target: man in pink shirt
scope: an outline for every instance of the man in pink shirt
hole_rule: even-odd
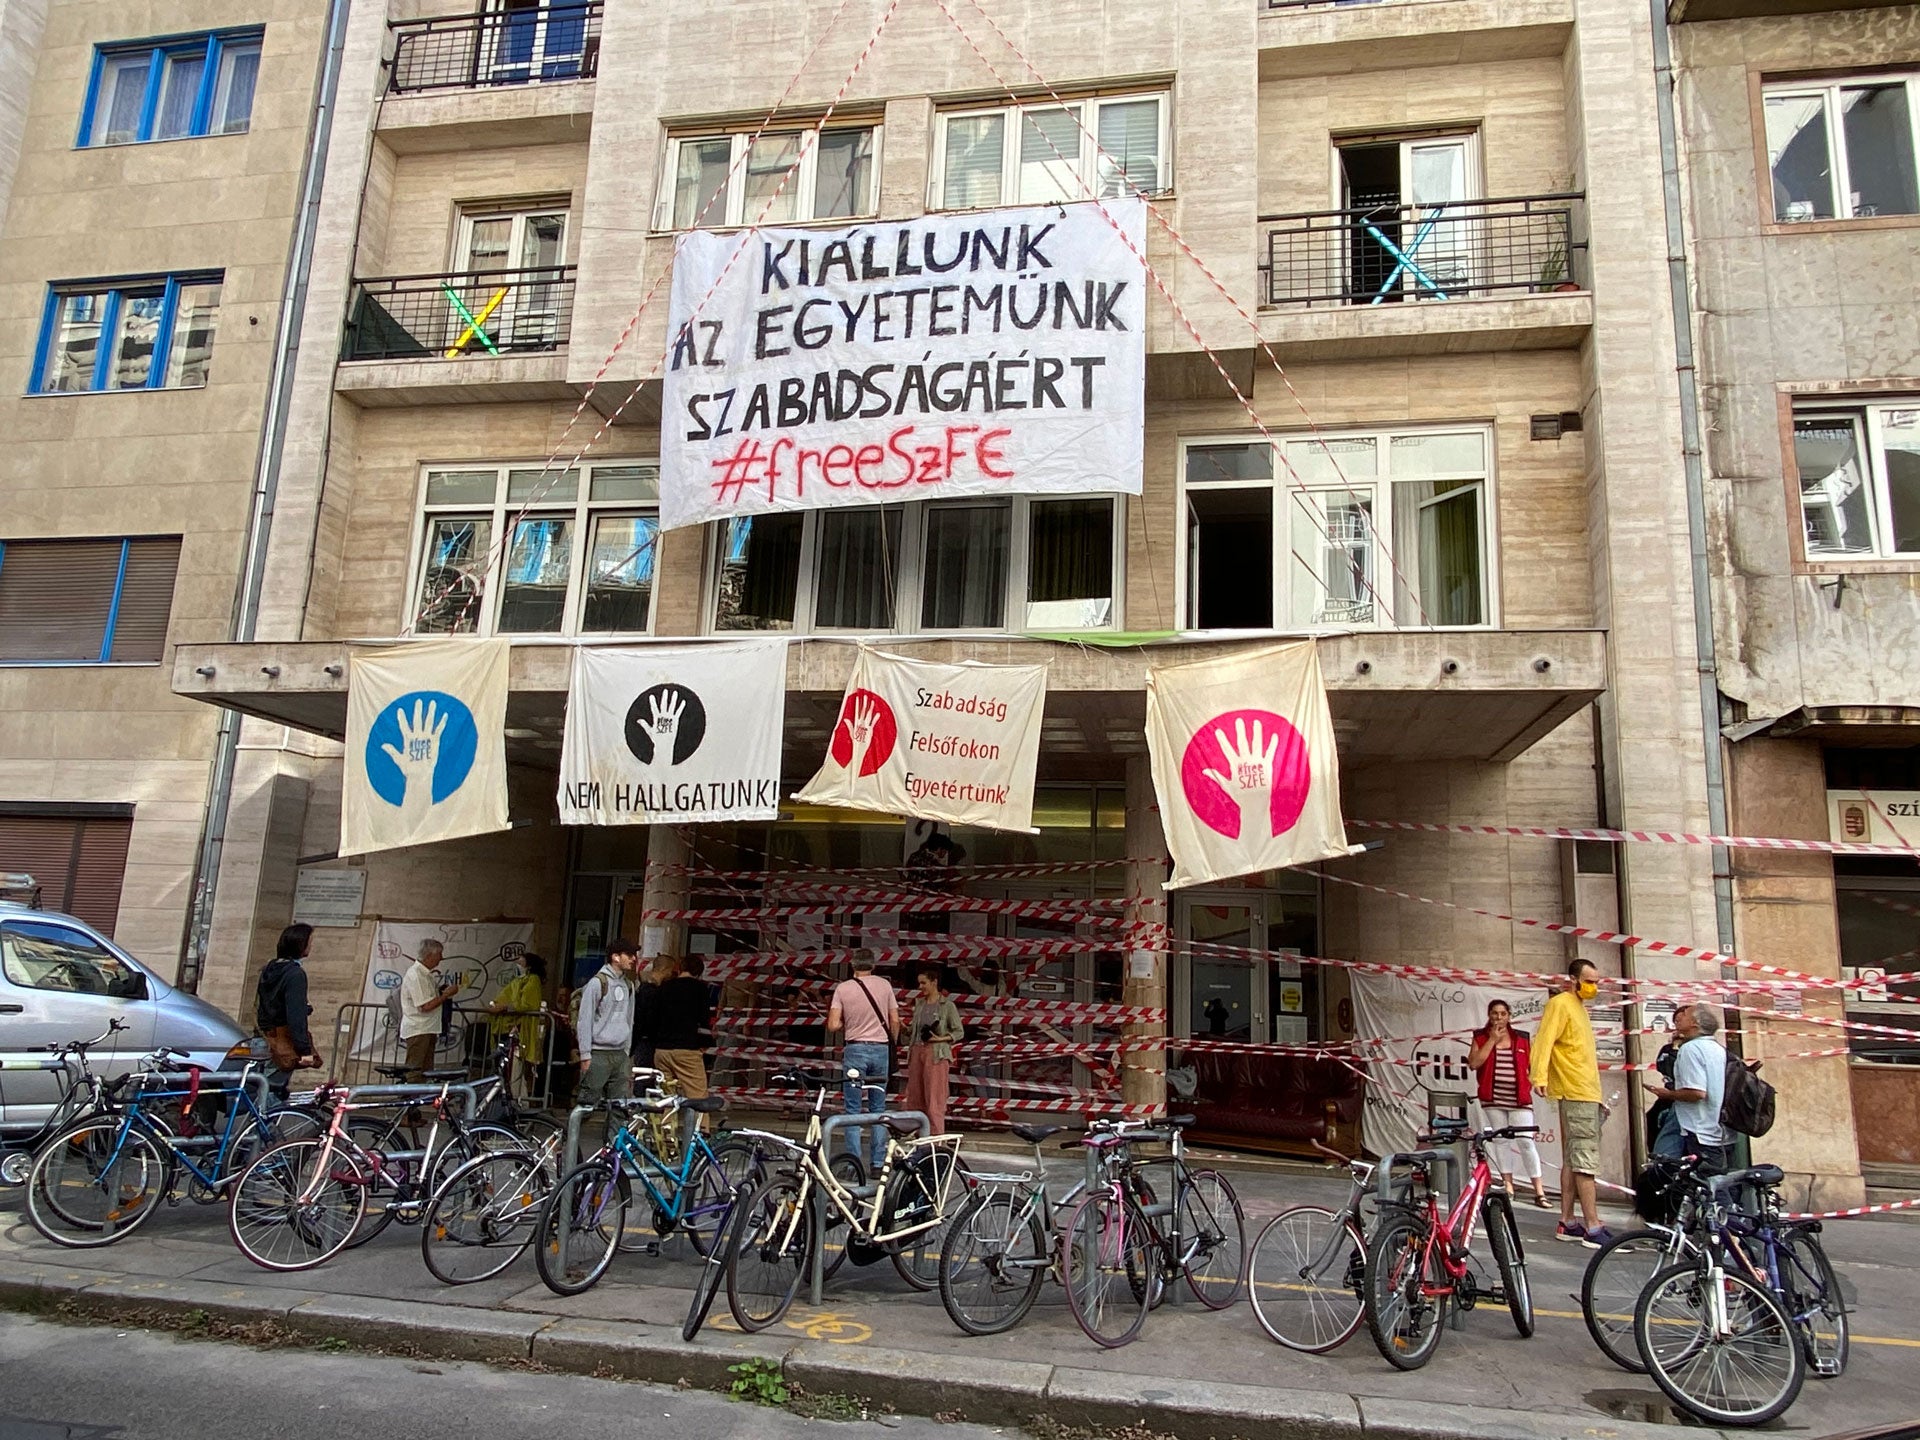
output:
[[[890,1075],[892,1050],[899,1028],[899,1001],[891,984],[875,975],[873,952],[861,948],[852,954],[853,975],[834,988],[827,1021],[827,1031],[844,1033],[843,1069],[859,1073],[844,1080],[844,1111],[849,1114],[878,1113],[886,1108],[886,1085]],[[867,1162],[869,1176],[877,1172],[886,1147],[882,1127],[874,1125],[848,1128],[851,1153]]]

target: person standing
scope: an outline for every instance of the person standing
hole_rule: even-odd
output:
[[[1729,1171],[1732,1134],[1721,1122],[1728,1054],[1719,1039],[1720,1015],[1713,1005],[1701,1004],[1681,1009],[1675,1016],[1675,1033],[1680,1042],[1674,1064],[1672,1086],[1649,1084],[1646,1088],[1659,1099],[1671,1101],[1680,1136],[1681,1153],[1701,1156],[1703,1175],[1720,1175]]]
[[[517,1097],[523,1100],[539,1092],[538,1078],[543,1052],[543,1028],[541,1021],[544,1004],[544,986],[547,969],[544,957],[529,952],[524,956],[522,973],[504,986],[488,1006],[493,1042],[497,1045],[510,1034],[517,1037],[518,1083]]]
[[[1589,960],[1577,959],[1569,963],[1567,987],[1549,998],[1531,1047],[1530,1076],[1532,1090],[1557,1102],[1562,1153],[1561,1184],[1561,1217],[1554,1238],[1598,1250],[1613,1238],[1598,1216],[1596,1187],[1603,1097],[1600,1085],[1595,1039],[1586,1007],[1598,994],[1598,970]],[[1573,1219],[1576,1198],[1583,1220]]]
[[[1481,1108],[1488,1128],[1531,1127],[1536,1123],[1532,1107],[1529,1036],[1511,1025],[1511,1010],[1506,1001],[1495,999],[1488,1004],[1486,1024],[1473,1033],[1468,1062],[1478,1075]],[[1495,1142],[1491,1148],[1509,1194],[1516,1194],[1515,1173],[1524,1174],[1530,1183],[1537,1208],[1551,1208],[1544,1187],[1538,1150],[1532,1135],[1521,1135]]]
[[[905,1109],[922,1111],[929,1117],[931,1134],[946,1134],[945,1120],[953,1045],[963,1038],[964,1032],[956,1005],[941,985],[941,970],[929,965],[918,972],[918,991],[913,1008]]]
[[[847,1114],[879,1113],[885,1109],[892,1053],[899,1029],[899,1001],[891,984],[875,975],[873,951],[859,948],[852,953],[853,976],[839,983],[832,993],[826,1031],[844,1034],[843,1068],[850,1073],[843,1083],[843,1109]],[[850,1148],[855,1157],[868,1163],[869,1175],[877,1172],[886,1147],[881,1125],[848,1127]]]
[[[1663,1091],[1670,1092],[1674,1084],[1678,1049],[1693,1032],[1691,1019],[1682,1019],[1692,1007],[1682,1007],[1674,1016],[1673,1035],[1660,1049],[1653,1063],[1659,1078],[1657,1083],[1650,1082],[1644,1087],[1647,1093],[1657,1096],[1646,1117],[1646,1142],[1650,1157],[1679,1160],[1685,1153],[1673,1101],[1664,1097]]]
[[[633,941],[617,938],[608,944],[606,964],[581,986],[575,1023],[582,1078],[575,1094],[575,1106],[597,1105],[608,1099],[632,1096],[631,1048],[633,1024],[634,983],[637,955]]]
[[[405,1061],[408,1081],[418,1083],[432,1066],[441,1035],[443,1017],[439,1012],[460,991],[458,983],[441,984],[437,971],[444,957],[441,941],[429,938],[420,942],[418,955],[404,976],[400,987],[401,1015],[399,1034],[405,1049]]]
[[[309,953],[313,926],[297,922],[285,928],[277,942],[275,958],[263,969],[256,988],[256,1021],[267,1044],[272,1067],[267,1075],[270,1093],[284,1102],[288,1096],[293,1070],[319,1067],[321,1061],[310,1032],[308,982],[302,963]]]
[[[662,987],[677,973],[675,957],[663,954],[654,957],[651,963],[636,981],[632,1049],[632,1061],[635,1066],[651,1069],[658,1068],[656,1062],[658,1015],[658,1001]]]
[[[703,977],[703,964],[696,955],[681,961],[670,961],[667,978],[659,985],[654,1010],[654,1063],[665,1079],[673,1082],[681,1095],[688,1099],[704,1098],[710,1092],[703,1048],[712,1013],[710,995]]]

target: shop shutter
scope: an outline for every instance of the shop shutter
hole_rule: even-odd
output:
[[[0,873],[27,873],[39,884],[41,908],[71,913],[111,937],[118,915],[132,820],[124,817],[83,817],[10,813],[0,815]]]

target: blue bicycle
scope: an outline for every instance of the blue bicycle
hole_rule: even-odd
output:
[[[198,1203],[215,1203],[252,1160],[278,1140],[271,1117],[260,1105],[266,1093],[251,1064],[237,1074],[176,1065],[179,1050],[158,1051],[126,1085],[119,1113],[90,1116],[58,1133],[37,1155],[27,1181],[27,1212],[36,1229],[54,1243],[73,1249],[111,1245],[138,1229],[161,1204],[171,1200],[184,1171],[188,1196]]]

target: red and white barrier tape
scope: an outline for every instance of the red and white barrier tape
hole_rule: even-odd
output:
[[[1795,1212],[1784,1214],[1781,1218],[1791,1221],[1802,1221],[1853,1218],[1904,1210],[1920,1206],[1920,1197],[1892,1202],[1885,1202],[1825,1212]]]
[[[1345,819],[1346,826],[1354,828],[1482,836],[1587,840],[1617,843],[1649,843],[1717,846],[1728,848],[1809,851],[1840,854],[1900,856],[1920,860],[1920,850],[1908,846],[1769,837],[1706,835],[1678,832],[1569,827],[1544,827]]]

